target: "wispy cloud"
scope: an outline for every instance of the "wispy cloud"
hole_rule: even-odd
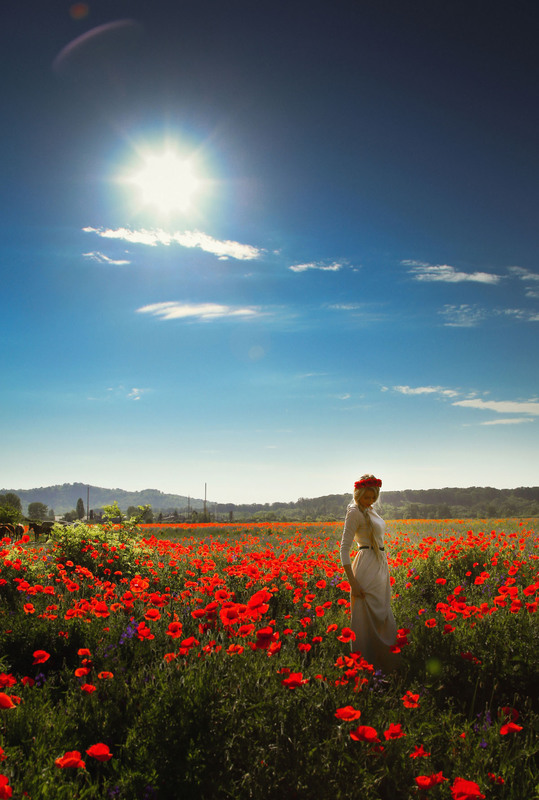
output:
[[[492,411],[503,414],[526,414],[534,416],[539,416],[539,400],[517,401],[499,401],[475,399],[469,399],[467,400],[456,401],[452,404],[457,406],[482,410]]]
[[[500,275],[492,273],[478,271],[470,273],[463,272],[450,265],[443,264],[435,265],[424,262],[412,260],[403,260],[401,263],[405,266],[410,267],[409,272],[414,276],[415,280],[422,281],[455,283],[466,282],[477,282],[487,284],[497,284],[502,279]]]
[[[501,424],[512,425],[533,421],[534,417],[539,416],[539,399],[534,398],[526,401],[506,401],[486,400],[476,397],[474,392],[465,392],[438,386],[423,386],[413,387],[406,385],[397,385],[392,387],[382,386],[381,391],[389,391],[389,388],[398,393],[411,396],[436,395],[447,400],[451,400],[451,405],[463,408],[469,408],[493,412],[503,415],[524,415],[484,421],[477,424],[483,425],[497,425]],[[458,400],[459,395],[465,399]]]
[[[438,313],[445,318],[444,325],[450,327],[475,327],[485,320],[490,317],[502,317],[511,318],[523,322],[535,322],[539,321],[539,313],[528,309],[508,308],[495,308],[490,310],[474,305],[465,304],[457,305],[451,305],[447,304]]]
[[[197,248],[215,255],[221,260],[232,258],[239,260],[253,260],[259,258],[264,251],[254,246],[229,240],[219,240],[209,235],[199,231],[189,231],[169,233],[161,229],[148,230],[144,229],[134,230],[127,228],[108,229],[88,227],[83,228],[84,232],[96,234],[102,238],[111,239],[117,239],[134,244],[140,244],[151,246],[176,244],[188,248]]]
[[[356,303],[342,303],[340,304],[332,304],[327,307],[331,310],[340,311],[358,311],[364,308],[364,304]]]
[[[451,327],[474,327],[484,320],[488,316],[485,310],[475,305],[464,304],[456,305],[446,304],[439,312],[445,319],[444,325]]]
[[[428,386],[412,387],[405,385],[399,385],[391,387],[393,390],[399,393],[407,395],[413,395],[436,394],[447,397],[457,397],[460,393],[454,390],[445,388],[440,386]]]
[[[192,319],[207,321],[225,318],[251,318],[262,315],[260,308],[232,306],[212,303],[185,303],[174,301],[170,301],[146,305],[137,309],[137,313],[145,313],[164,320],[185,319]]]
[[[292,265],[288,268],[292,271],[298,273],[304,272],[310,270],[326,271],[331,272],[336,272],[348,266],[348,264],[344,262],[338,262],[336,261],[329,264],[325,262],[310,262]]]
[[[511,266],[509,269],[511,273],[515,275],[524,281],[532,281],[539,282],[539,273],[531,272],[533,271],[517,266]]]
[[[522,281],[530,284],[526,289],[525,293],[527,297],[535,299],[539,298],[539,273],[533,272],[530,270],[517,266],[513,266],[509,268],[511,273]]]
[[[514,417],[516,418],[511,418],[492,420],[480,422],[479,424],[483,426],[502,425],[507,424],[507,425],[533,422],[533,417]]]
[[[97,251],[92,251],[94,252],[83,253],[84,257],[99,263],[110,265],[127,265],[131,263],[129,260],[115,259],[111,258],[106,255],[102,253]]]
[[[108,386],[105,393],[97,396],[89,396],[88,400],[101,402],[105,401],[110,402],[114,401],[127,400],[139,401],[143,395],[151,391],[149,388],[129,388],[123,385],[119,385],[117,386]]]
[[[128,399],[138,401],[140,400],[143,393],[148,390],[138,388],[132,388],[128,393],[127,395]]]

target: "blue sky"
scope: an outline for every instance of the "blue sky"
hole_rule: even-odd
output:
[[[465,2],[291,2],[90,0],[85,3],[13,3],[2,37],[4,115],[0,245],[2,362],[0,487],[14,489],[77,481],[127,489],[153,488],[199,497],[221,502],[268,502],[347,492],[363,471],[381,475],[385,489],[536,485],[539,412],[537,333],[539,329],[537,23],[529,3]],[[156,192],[155,164],[163,171]]]

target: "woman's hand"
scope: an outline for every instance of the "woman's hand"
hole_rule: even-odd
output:
[[[365,594],[364,592],[359,585],[356,580],[352,585],[351,583],[351,591],[353,596],[356,597],[363,599],[365,598]]]

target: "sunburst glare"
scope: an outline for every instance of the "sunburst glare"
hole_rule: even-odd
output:
[[[150,151],[143,154],[141,166],[130,173],[125,179],[138,190],[138,200],[142,205],[154,207],[158,211],[165,214],[184,212],[192,207],[194,198],[201,191],[203,180],[199,175],[193,158],[182,156],[177,150],[167,147],[160,151]]]

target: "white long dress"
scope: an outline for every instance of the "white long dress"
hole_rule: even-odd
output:
[[[363,657],[376,668],[386,673],[399,668],[399,657],[390,651],[390,647],[396,643],[397,629],[391,606],[391,592],[389,571],[386,553],[381,551],[379,558],[371,546],[367,522],[363,513],[354,501],[348,505],[342,536],[340,548],[341,561],[343,565],[351,563],[350,551],[354,541],[360,547],[352,565],[353,572],[365,596],[364,598],[351,596],[351,619],[350,626],[357,637],[351,644],[352,652],[360,652]],[[385,521],[370,507],[366,512],[369,516],[372,523],[375,538],[379,548],[384,548]]]

